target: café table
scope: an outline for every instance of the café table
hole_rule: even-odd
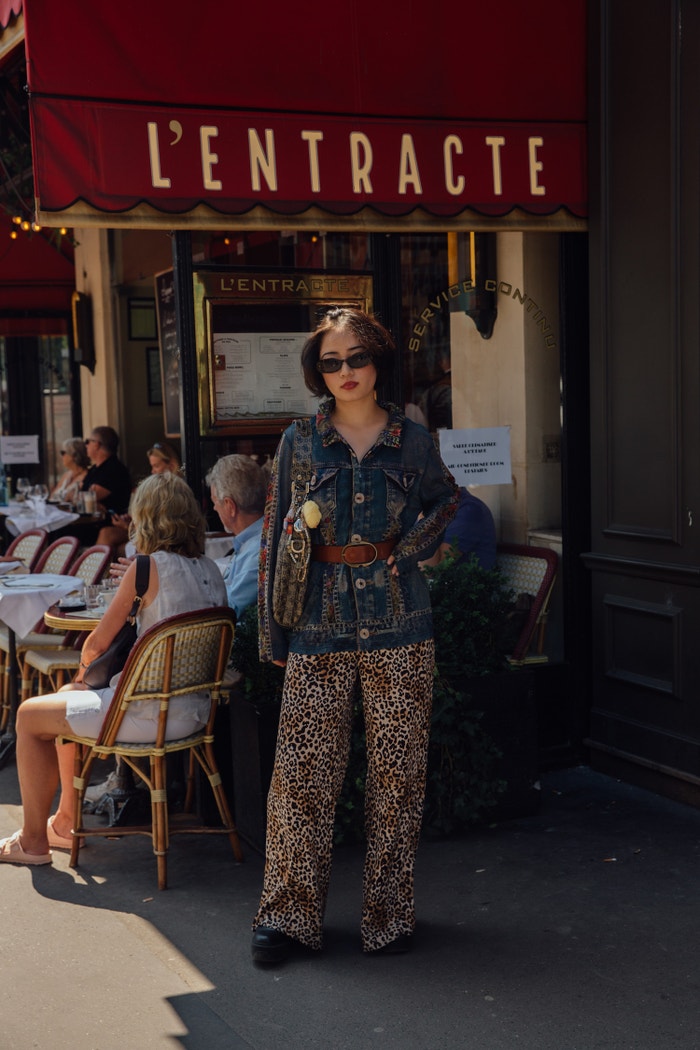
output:
[[[66,631],[75,631],[79,632],[92,631],[100,622],[105,607],[98,606],[94,608],[78,610],[63,610],[57,603],[44,612],[44,622],[48,627]]]
[[[22,502],[15,499],[9,499],[7,506],[0,506],[0,515],[4,516],[6,527],[9,533],[14,536],[33,528],[43,528],[50,532],[82,520],[93,522],[93,515],[82,515],[65,509],[55,504],[26,500]]]
[[[78,583],[75,577],[46,573],[47,574],[10,574],[0,577],[0,619],[8,627],[8,665],[9,669],[8,682],[9,715],[7,725],[0,741],[0,770],[13,755],[16,741],[15,725],[19,697],[17,675],[16,637],[28,634],[36,622],[44,615],[45,611],[59,600],[77,589]]]

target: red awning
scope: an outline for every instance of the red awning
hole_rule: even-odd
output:
[[[11,21],[19,15],[22,10],[22,0],[0,0],[0,29],[4,29],[9,25]]]
[[[226,217],[268,213],[285,220],[323,213],[342,225],[352,216],[396,218],[421,215],[440,223],[471,212],[494,218],[518,209],[532,215],[586,215],[585,96],[585,0],[502,0],[497,6],[439,0],[431,4],[385,0],[348,0],[342,5],[223,5],[215,0],[174,8],[170,0],[153,0],[139,6],[137,18],[126,17],[122,4],[76,0],[24,0],[36,188],[41,222],[98,221],[103,225],[133,224],[136,216],[147,225],[225,225]]]
[[[14,226],[9,216],[0,210],[0,312],[10,311],[14,316],[20,312],[36,314],[60,311],[69,313],[71,308],[71,297],[75,287],[75,271],[72,256],[72,247],[63,252],[49,239],[55,235],[53,230],[26,233]],[[16,234],[15,240],[11,236],[12,232]]]

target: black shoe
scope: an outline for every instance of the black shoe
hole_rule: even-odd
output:
[[[402,954],[410,952],[412,948],[412,934],[401,934],[389,943],[376,950],[371,954],[379,955]]]
[[[281,931],[263,926],[259,926],[254,932],[251,947],[253,962],[264,964],[278,963],[287,959],[292,949],[294,941]]]

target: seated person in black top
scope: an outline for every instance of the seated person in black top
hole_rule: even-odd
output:
[[[108,426],[98,426],[92,430],[90,437],[85,440],[91,464],[82,485],[82,491],[94,491],[98,503],[102,505],[106,511],[112,510],[118,513],[124,513],[128,508],[132,486],[128,469],[117,457],[119,438],[115,430]]]
[[[108,426],[94,427],[86,442],[87,449],[91,464],[81,486],[82,491],[91,491],[95,493],[97,504],[97,512],[92,522],[77,522],[53,533],[54,537],[63,533],[77,536],[84,547],[94,544],[102,527],[109,524],[111,520],[111,510],[120,515],[128,509],[132,486],[128,469],[117,457],[119,438],[115,430]]]

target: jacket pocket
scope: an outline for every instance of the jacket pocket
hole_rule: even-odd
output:
[[[321,512],[321,518],[318,535],[322,535],[324,543],[335,543],[335,526],[337,502],[337,488],[339,468],[317,468],[310,478],[308,498],[316,502]]]
[[[391,527],[396,525],[410,501],[412,492],[417,476],[417,472],[382,467],[385,478],[387,518],[390,533],[395,533],[396,529]]]

